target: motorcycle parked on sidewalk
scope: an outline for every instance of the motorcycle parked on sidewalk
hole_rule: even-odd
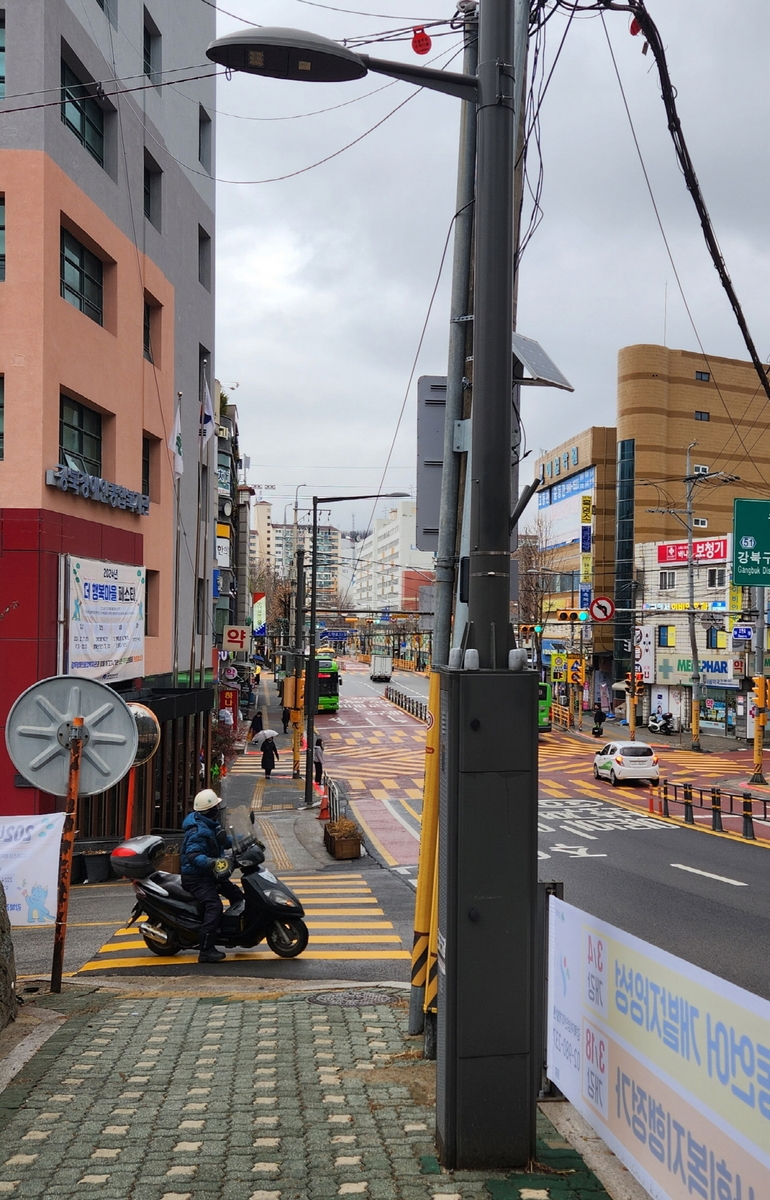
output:
[[[240,869],[244,901],[225,908],[216,944],[227,949],[250,948],[265,940],[272,951],[281,958],[294,958],[305,950],[309,937],[303,906],[294,893],[264,866],[264,845],[252,834],[238,835],[230,824],[234,847],[229,852],[233,868]],[[112,851],[111,861],[114,872],[131,880],[137,900],[128,925],[132,925],[145,913],[145,918],[138,926],[148,948],[158,955],[172,956],[183,950],[198,949],[202,910],[192,895],[184,889],[181,876],[154,869],[166,848],[162,836],[146,835],[126,840]],[[246,819],[253,824],[253,814],[245,809]]]
[[[653,732],[669,735],[674,732],[673,713],[655,714],[650,715],[647,728]]]

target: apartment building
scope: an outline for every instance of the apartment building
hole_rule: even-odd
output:
[[[0,290],[0,660],[5,687],[0,705],[0,727],[15,696],[38,679],[59,673],[89,674],[154,707],[164,731],[157,757],[137,774],[136,827],[176,828],[197,785],[200,750],[206,749],[211,655],[211,563],[204,558],[205,527],[215,511],[215,440],[200,437],[204,389],[213,385],[214,79],[198,77],[206,45],[216,31],[212,7],[152,0],[0,0],[5,39],[4,98],[19,110],[0,123],[0,200],[4,239]],[[74,651],[78,635],[76,579],[104,569],[132,574],[137,600],[130,655],[112,643],[101,661]],[[16,777],[0,736],[0,813],[49,811],[56,803]],[[84,807],[81,831],[120,832],[126,782]],[[183,473],[168,447],[179,416]]]
[[[336,604],[339,590],[340,555],[341,534],[338,529],[330,525],[319,525],[317,532],[318,555],[317,574],[318,604],[320,608],[327,604]],[[309,572],[312,562],[312,526],[301,524],[281,524],[272,526],[272,534],[275,569],[279,576],[287,579],[293,577],[296,550],[301,547],[305,553],[305,568]]]
[[[417,550],[416,545],[417,520],[415,501],[401,499],[385,517],[376,519],[372,531],[359,545],[354,577],[351,586],[351,596],[355,608],[361,610],[418,611],[419,586],[430,584],[434,578],[434,556],[432,552]]]

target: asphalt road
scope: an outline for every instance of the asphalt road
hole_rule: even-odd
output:
[[[365,664],[360,664],[360,670],[357,664],[355,670],[343,672],[342,698],[348,695],[363,697],[374,695],[384,695],[387,684],[370,681],[367,668],[363,671]],[[395,670],[392,676],[390,685],[409,696],[427,701],[429,681],[427,676],[408,671]]]
[[[770,849],[658,821],[601,800],[540,798],[540,879],[564,881],[566,901],[754,993],[770,999]]]

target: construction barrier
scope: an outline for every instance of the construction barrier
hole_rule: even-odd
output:
[[[767,822],[768,800],[764,797],[754,798],[748,791],[737,795],[715,787],[709,789],[695,788],[689,783],[670,783],[665,777],[658,786],[662,801],[661,815],[670,817],[670,804],[681,804],[683,808],[683,822],[694,826],[694,807],[711,810],[712,818],[711,829],[718,832],[723,832],[722,815],[727,812],[731,815],[740,815],[744,818],[742,836],[747,840],[755,840],[754,818],[761,819]],[[760,807],[755,814],[754,804]],[[650,799],[650,812],[653,807]]]
[[[551,720],[553,725],[559,727],[567,729],[571,728],[573,724],[573,715],[569,707],[553,703],[551,707]]]
[[[427,723],[428,721],[428,707],[427,703],[416,698],[408,696],[393,687],[389,686],[385,688],[385,698],[411,715]]]

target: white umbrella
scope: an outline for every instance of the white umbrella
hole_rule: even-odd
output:
[[[268,729],[264,729],[257,733],[254,739],[254,742],[258,747],[262,745],[265,740],[269,738],[274,738],[278,736],[278,732]]]

